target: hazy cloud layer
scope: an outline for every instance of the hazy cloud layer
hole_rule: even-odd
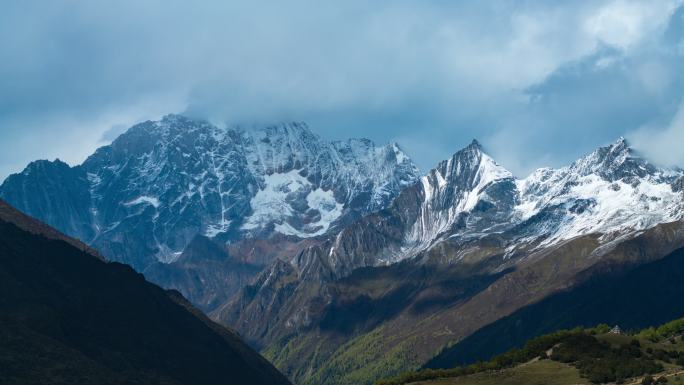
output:
[[[498,1],[486,2],[408,1],[258,1],[242,2],[122,1],[114,3],[93,1],[27,2],[9,0],[0,16],[0,177],[20,170],[30,159],[59,157],[74,164],[135,122],[178,111],[217,122],[261,124],[290,120],[305,120],[318,134],[333,139],[362,135],[380,142],[397,139],[425,170],[477,137],[500,162],[520,175],[544,165],[558,166],[623,134],[636,142],[640,149],[660,162],[684,165],[684,153],[671,144],[683,138],[682,108],[684,83],[684,9],[679,1]]]

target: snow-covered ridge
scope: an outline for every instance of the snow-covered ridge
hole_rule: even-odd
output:
[[[401,213],[400,229],[389,234],[392,245],[376,258],[389,262],[411,256],[443,239],[480,237],[501,233],[513,244],[547,244],[589,233],[602,233],[608,238],[683,218],[683,171],[657,167],[637,155],[623,138],[560,169],[539,169],[526,178],[518,179],[486,153],[475,141],[421,177],[410,159],[395,142],[380,147],[365,139],[326,141],[311,132],[303,122],[257,127],[222,127],[172,114],[159,121],[141,123],[129,129],[110,145],[100,148],[81,165],[72,168],[60,162],[36,162],[4,184],[0,194],[24,211],[100,248],[107,257],[116,256],[140,269],[157,260],[172,261],[198,233],[229,243],[255,237],[265,239],[278,234],[299,238],[322,237],[348,225],[366,215],[387,208],[401,192],[406,190],[410,207],[392,206],[393,213]],[[65,193],[57,197],[40,189],[58,183]]]
[[[607,237],[643,230],[659,224],[684,218],[684,195],[674,184],[684,175],[681,170],[657,167],[635,153],[623,137],[611,145],[600,148],[570,165],[560,169],[540,169],[525,179],[516,181],[520,201],[515,208],[520,220],[525,221],[551,208],[562,209],[566,215],[555,224],[554,232],[548,234],[538,234],[547,236],[544,245],[586,234],[600,233]]]
[[[513,180],[513,175],[484,152],[481,146],[477,141],[473,141],[470,145],[442,163],[420,179],[421,186],[424,197],[419,216],[407,236],[404,251],[407,255],[423,249],[428,246],[442,235],[449,233],[462,218],[462,214],[473,211],[479,202],[490,199],[490,195],[497,184]]]
[[[94,235],[87,235],[93,244],[121,242],[123,234],[134,227],[142,245],[131,246],[131,253],[144,254],[154,250],[156,260],[171,261],[198,234],[229,241],[251,238],[267,238],[275,233],[302,238],[320,236],[363,215],[385,208],[401,190],[417,180],[419,172],[408,156],[394,142],[380,147],[365,139],[351,139],[343,141],[327,141],[310,131],[304,123],[292,123],[253,127],[223,127],[177,115],[169,115],[158,121],[145,122],[132,127],[108,146],[100,148],[79,167],[86,173],[90,199],[88,210]]]
[[[390,258],[397,260],[412,256],[442,239],[485,236],[497,233],[510,235],[512,244],[522,245],[529,242],[537,242],[540,247],[587,234],[601,234],[607,240],[646,229],[659,224],[684,218],[684,192],[675,185],[681,183],[684,174],[681,170],[659,168],[641,157],[631,149],[625,139],[621,138],[614,143],[598,149],[568,166],[558,169],[541,168],[524,179],[517,179],[506,169],[485,153],[480,144],[475,141],[420,179],[423,201],[417,218],[405,236],[404,245],[399,253]]]

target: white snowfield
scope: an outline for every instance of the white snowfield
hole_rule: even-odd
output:
[[[303,238],[321,235],[327,232],[332,223],[336,221],[342,214],[344,205],[336,201],[332,191],[314,187],[306,178],[300,175],[301,170],[292,170],[286,173],[278,173],[264,176],[264,188],[258,191],[250,202],[253,212],[245,221],[242,228],[248,230],[260,228],[274,224],[275,230],[282,234],[296,236]],[[290,222],[297,219],[302,219],[308,222],[298,228]],[[300,212],[292,206],[298,204],[305,204],[307,208]],[[308,221],[312,216],[314,220]]]

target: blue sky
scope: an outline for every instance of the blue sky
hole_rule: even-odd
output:
[[[265,124],[291,120],[304,121],[325,138],[368,137],[378,142],[397,140],[425,171],[477,137],[499,162],[521,176],[540,166],[560,166],[623,135],[655,162],[684,166],[684,8],[681,1],[394,1],[205,1],[200,4],[178,1],[3,1],[0,26],[0,179],[23,168],[30,160],[60,158],[74,165],[133,123],[177,112],[229,124]]]

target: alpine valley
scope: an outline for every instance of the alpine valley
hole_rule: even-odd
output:
[[[522,180],[493,160],[476,140],[423,175],[395,142],[380,147],[363,138],[331,142],[321,139],[300,122],[260,127],[221,127],[175,114],[158,121],[138,124],[76,166],[42,160],[7,178],[0,188],[0,199],[78,240],[110,260],[126,263],[160,286],[177,290],[215,321],[234,329],[297,385],[366,384],[419,367],[445,368],[491,358],[534,337],[560,329],[609,322],[635,329],[656,325],[684,315],[684,301],[679,294],[684,287],[684,170],[660,167],[639,156],[623,138],[600,148],[561,169],[539,169]]]

